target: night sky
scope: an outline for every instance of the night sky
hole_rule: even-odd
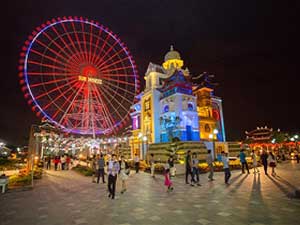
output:
[[[183,1],[149,0],[97,0],[93,1],[83,0],[38,1],[28,0],[10,0],[1,3],[1,41],[0,122],[0,138],[10,144],[18,145],[27,144],[30,125],[39,121],[26,102],[21,91],[17,74],[18,59],[22,45],[34,28],[50,19],[60,16],[82,16],[99,22],[108,27],[121,38],[131,52],[136,62],[142,82],[142,78],[150,61],[159,64],[163,63],[163,58],[172,43],[180,53],[191,73],[196,74],[206,71],[216,75],[216,79],[220,84],[216,89],[215,94],[223,98],[223,103],[227,140],[238,140],[244,137],[244,131],[253,129],[259,126],[267,126],[286,131],[299,131],[300,122],[299,85],[299,57],[297,32],[300,20],[296,17],[297,7],[284,1],[237,1],[187,0]]]

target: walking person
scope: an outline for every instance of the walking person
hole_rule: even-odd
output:
[[[108,165],[108,189],[109,193],[108,197],[112,199],[116,198],[115,197],[116,184],[117,178],[117,174],[119,173],[120,167],[119,163],[116,159],[116,155],[114,154],[113,154],[111,159],[109,160]]]
[[[231,178],[231,174],[229,166],[229,162],[228,153],[225,153],[223,150],[222,153],[222,161],[224,170],[225,180],[225,184],[230,184],[228,183],[230,176]]]
[[[121,159],[119,163],[120,163],[120,178],[122,182],[122,187],[121,194],[123,194],[126,190],[126,181],[129,175],[130,171],[129,167],[127,162],[125,161],[124,156],[121,156]]]
[[[46,164],[46,168],[47,170],[51,170],[51,156],[48,156],[47,159]]]
[[[295,155],[298,165],[300,160],[299,157],[299,152],[297,150],[295,154],[297,155]]]
[[[98,160],[98,171],[97,178],[97,182],[98,184],[101,176],[102,178],[102,182],[105,183],[106,183],[105,180],[105,170],[104,172],[105,166],[105,160],[103,156],[103,154],[101,154],[99,159]]]
[[[212,153],[211,155],[211,150],[209,149],[207,153],[206,160],[207,163],[209,168],[209,173],[208,177],[209,181],[213,181],[214,180],[213,177],[214,173],[213,160]]]
[[[275,169],[275,168],[277,164],[276,158],[275,157],[273,153],[271,152],[269,153],[268,162],[269,160],[269,165],[272,169],[272,174],[270,175],[275,176],[276,176]]]
[[[65,155],[62,155],[61,160],[61,169],[64,170],[65,170],[66,163],[66,159]]]
[[[151,177],[154,178],[155,178],[155,174],[154,176],[155,170],[155,164],[154,155],[152,152],[150,155],[150,161],[149,159],[151,173]]]
[[[90,164],[92,171],[92,183],[96,183],[96,182],[95,180],[98,172],[97,165],[96,157],[94,154],[91,160]]]
[[[245,166],[248,173],[249,174],[250,174],[247,161],[246,160],[246,154],[244,153],[244,149],[241,149],[239,156],[241,164],[242,164],[242,171],[243,175],[245,172],[244,170]]]
[[[174,187],[173,189],[173,184],[170,178],[170,169],[168,165],[167,165],[165,169],[165,175],[164,173],[165,179],[164,183],[167,188],[167,192],[173,191]]]
[[[254,150],[252,150],[251,159],[252,157],[253,165],[253,171],[254,175],[255,173],[259,173],[259,169],[257,167],[257,156]]]
[[[264,169],[265,175],[268,175],[267,171],[268,165],[268,154],[264,149],[263,152],[261,155],[261,161],[263,165]]]
[[[135,165],[135,169],[136,173],[139,173],[139,170],[140,160],[137,154],[136,153],[134,159]]]
[[[201,186],[199,177],[199,166],[198,168],[199,161],[197,157],[197,155],[195,151],[192,155],[192,173],[191,186],[194,186],[196,184],[197,186]]]
[[[56,172],[58,170],[59,158],[58,156],[55,156],[53,162],[54,162],[55,170]]]
[[[169,155],[171,156],[169,157],[167,162],[169,166],[170,172],[170,177],[175,177],[175,173],[176,169],[174,164],[174,160],[173,155]]]
[[[192,151],[188,150],[185,158],[186,170],[185,176],[185,180],[186,184],[189,184],[188,179],[189,174],[192,178],[192,167],[191,156],[191,152]]]
[[[66,157],[66,170],[69,170],[70,168],[71,158],[68,154]]]

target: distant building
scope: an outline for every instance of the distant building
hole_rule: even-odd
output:
[[[245,131],[246,137],[246,141],[249,143],[267,143],[272,141],[273,132],[273,128],[269,128],[266,126],[264,127],[258,127],[255,129],[249,132],[247,131]]]

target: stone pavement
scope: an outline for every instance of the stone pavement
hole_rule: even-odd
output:
[[[71,224],[78,225],[146,225],[150,224],[175,225],[208,225],[212,224],[225,225],[245,224],[254,225],[294,225],[299,224],[300,208],[300,200],[290,197],[296,186],[300,187],[300,164],[287,162],[278,166],[278,177],[267,177],[263,173],[259,174],[242,175],[239,171],[232,171],[231,185],[227,186],[223,183],[223,173],[216,173],[214,182],[207,182],[207,175],[201,175],[202,187],[193,187],[184,184],[184,177],[178,177],[174,179],[175,190],[171,193],[167,193],[163,183],[163,176],[158,176],[154,180],[147,173],[132,174],[128,180],[128,192],[122,195],[119,193],[120,189],[119,182],[117,199],[113,200],[107,198],[106,185],[92,183],[91,178],[82,176],[72,171],[48,171],[42,180],[38,181],[33,190],[20,192],[10,192],[0,196],[0,225],[67,225]]]

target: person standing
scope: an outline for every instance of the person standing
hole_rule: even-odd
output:
[[[65,170],[66,159],[64,154],[63,156],[62,154],[61,161],[61,169],[64,170]]]
[[[90,162],[90,164],[92,171],[92,183],[96,183],[95,178],[96,180],[97,172],[98,172],[97,169],[97,164],[96,157],[94,154]]]
[[[155,164],[154,155],[152,152],[150,155],[150,161],[149,159],[151,173],[151,177],[154,178],[155,178],[155,174],[154,176],[155,170]]]
[[[125,161],[124,156],[121,156],[121,159],[119,163],[120,163],[120,178],[122,182],[122,187],[121,194],[123,194],[126,190],[126,181],[128,177],[129,173],[129,167],[127,162]]]
[[[105,170],[104,172],[105,164],[105,160],[103,156],[103,154],[101,154],[99,159],[98,160],[98,171],[97,178],[97,182],[98,184],[101,176],[102,178],[102,182],[105,183],[106,183],[105,180]]]
[[[51,170],[51,156],[49,156],[47,157],[46,168],[47,170]]]
[[[139,173],[139,170],[140,160],[137,154],[136,153],[134,159],[135,165],[135,169],[136,173]]]
[[[68,155],[67,154],[66,161],[66,170],[69,170],[70,169],[71,157]]]
[[[191,152],[192,151],[188,150],[185,158],[186,170],[185,176],[185,180],[186,184],[189,184],[188,179],[189,174],[192,178],[192,167],[191,156]]]
[[[297,162],[298,164],[300,160],[299,157],[299,152],[297,151],[294,153],[297,155],[295,155]]]
[[[270,152],[269,155],[268,159],[269,163],[269,165],[272,169],[272,176],[276,176],[275,170],[276,164],[277,166],[276,158],[272,152]]]
[[[120,167],[119,163],[116,159],[116,155],[114,154],[113,154],[111,159],[109,160],[108,165],[108,189],[109,193],[108,197],[112,199],[116,198],[115,197],[116,184],[117,178],[117,174],[119,173]]]
[[[257,167],[257,156],[254,150],[252,150],[251,159],[252,157],[253,165],[253,173],[259,173],[259,169]]]
[[[54,160],[53,160],[55,168],[55,172],[56,171],[58,170],[59,158],[58,156],[55,156]]]
[[[213,163],[213,159],[210,148],[207,153],[206,161],[208,165],[209,169],[209,174],[208,179],[211,181],[215,180],[213,179],[214,171]]]
[[[268,154],[264,149],[263,152],[261,155],[261,161],[263,165],[264,169],[265,175],[268,175],[267,171],[268,163]]]
[[[228,183],[230,176],[231,178],[231,174],[229,166],[229,162],[228,153],[225,153],[223,150],[222,153],[222,161],[224,170],[225,180],[225,184],[230,184]]]
[[[165,179],[164,183],[165,185],[166,187],[167,185],[167,192],[173,191],[173,184],[170,178],[170,169],[168,165],[167,165],[165,169],[165,175],[164,173]]]
[[[245,166],[248,173],[249,174],[250,174],[247,161],[246,160],[246,154],[244,153],[244,149],[241,149],[239,156],[241,164],[242,164],[242,171],[243,175],[245,172],[244,170]]]
[[[167,162],[170,170],[170,177],[175,177],[175,169],[176,171],[174,164],[174,160],[173,155],[170,155],[170,156]]]
[[[191,186],[194,186],[195,183],[197,186],[201,186],[199,177],[199,166],[198,168],[199,161],[197,157],[197,155],[195,151],[192,155],[192,173]]]

